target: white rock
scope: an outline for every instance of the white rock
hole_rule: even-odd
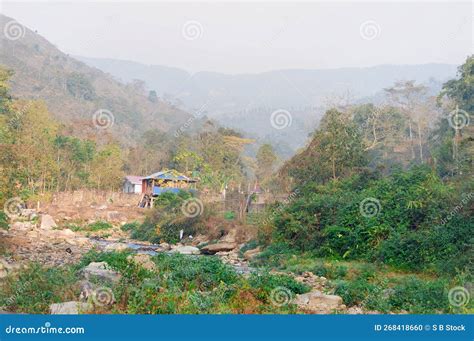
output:
[[[196,247],[190,246],[179,246],[172,249],[171,252],[176,252],[181,254],[190,255],[195,255],[200,254],[200,250]]]
[[[86,312],[91,310],[92,309],[92,305],[88,303],[74,301],[71,301],[67,302],[51,304],[49,308],[50,308],[50,313],[53,314],[77,314]]]
[[[83,273],[85,278],[89,280],[94,277],[104,280],[114,282],[118,282],[122,276],[117,272],[107,268],[108,264],[105,262],[91,262],[88,266],[83,269]]]
[[[142,266],[145,269],[150,271],[154,271],[157,269],[156,265],[151,259],[150,255],[146,254],[134,254],[136,255],[131,255],[127,257],[127,260],[132,261],[138,265]]]
[[[41,217],[41,229],[48,230],[50,230],[57,226],[54,220],[50,215],[44,214]]]

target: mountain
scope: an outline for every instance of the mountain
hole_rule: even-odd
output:
[[[193,74],[181,69],[155,65],[147,65],[135,62],[110,59],[75,57],[87,64],[98,68],[124,82],[132,82],[137,79],[143,80],[149,90],[155,90],[162,99],[191,111],[204,107],[208,116],[217,120],[220,124],[243,131],[262,142],[270,142],[277,146],[280,155],[289,156],[307,141],[308,134],[314,130],[322,114],[328,106],[336,104],[375,102],[383,100],[383,89],[392,85],[398,80],[413,80],[427,85],[434,93],[440,88],[442,83],[456,76],[456,66],[447,64],[397,65],[384,65],[362,68],[348,68],[317,70],[280,70],[256,74],[243,74],[233,75],[210,72],[200,72]],[[272,113],[281,109],[288,111],[291,116],[291,125],[283,129],[275,129],[271,124],[270,118]]]
[[[158,129],[164,132],[171,132],[187,121],[191,117],[188,113],[154,97],[150,97],[140,84],[123,84],[110,75],[94,67],[88,65],[62,52],[43,37],[6,16],[0,14],[0,27],[15,26],[19,35],[12,38],[6,29],[1,29],[0,40],[0,64],[14,72],[11,82],[11,92],[15,97],[31,99],[41,99],[45,101],[49,109],[58,120],[69,125],[75,135],[84,135],[87,125],[94,129],[93,123],[94,115],[98,110],[105,110],[106,115],[112,115],[114,123],[111,127],[111,131],[122,143],[133,144],[141,133],[149,129]]]

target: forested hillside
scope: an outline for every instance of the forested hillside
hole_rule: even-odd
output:
[[[141,83],[130,84],[126,85],[119,82],[109,75],[99,70],[82,63],[62,52],[40,35],[24,26],[24,36],[20,39],[8,39],[2,30],[0,37],[0,64],[14,72],[11,78],[11,92],[13,96],[25,99],[38,99],[43,100],[54,117],[63,123],[67,123],[71,132],[75,135],[84,137],[94,134],[95,130],[93,116],[99,109],[107,110],[102,123],[110,125],[110,130],[117,139],[128,145],[136,144],[137,135],[141,135],[145,130],[158,129],[159,131],[172,133],[189,119],[191,115],[165,103],[147,92]],[[1,14],[0,21],[2,27],[12,19]]]

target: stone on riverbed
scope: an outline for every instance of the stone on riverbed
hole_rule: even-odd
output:
[[[86,312],[92,310],[92,305],[88,303],[82,302],[72,301],[68,301],[70,302],[66,302],[51,304],[49,308],[51,314],[77,314]]]
[[[201,253],[201,252],[197,247],[189,246],[176,246],[178,247],[174,247],[170,252],[176,252],[181,254],[190,255],[196,255]]]
[[[226,252],[231,251],[236,248],[236,243],[222,242],[220,243],[219,243],[207,245],[201,248],[201,252],[205,254],[215,254],[218,252]]]
[[[41,224],[40,228],[46,230],[50,230],[56,227],[58,227],[57,226],[54,220],[51,216],[47,214],[43,214],[41,217]]]
[[[91,262],[88,266],[83,269],[83,273],[85,278],[89,280],[94,277],[99,279],[111,282],[118,282],[122,276],[118,272],[108,269],[108,264],[105,262]]]
[[[243,255],[244,259],[249,261],[259,254],[261,251],[260,247],[257,247],[257,248],[245,251]]]
[[[154,271],[157,269],[156,265],[151,259],[150,255],[146,254],[134,254],[136,255],[131,255],[127,257],[127,260],[133,262],[138,265],[139,265],[145,269],[150,271]]]
[[[305,294],[297,295],[293,303],[297,305],[300,309],[306,312],[316,314],[329,314],[336,310],[342,310],[346,308],[343,304],[342,298],[340,296],[332,295],[327,295],[322,293],[318,290],[314,290]]]

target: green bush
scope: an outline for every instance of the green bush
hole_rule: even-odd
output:
[[[133,231],[137,229],[140,225],[140,223],[135,221],[134,222],[128,223],[125,224],[121,226],[121,230],[124,231]]]
[[[306,285],[296,281],[293,277],[285,275],[280,274],[260,273],[252,274],[249,279],[249,282],[252,287],[258,290],[258,297],[263,300],[268,301],[269,298],[272,291],[277,288],[284,288],[288,290],[293,294],[301,294],[309,292],[310,288]]]
[[[105,221],[98,221],[88,225],[87,230],[92,231],[97,231],[106,230],[112,228],[113,226],[109,223]]]
[[[424,281],[412,276],[410,276],[402,281],[393,288],[393,294],[391,294],[388,300],[392,310],[407,310],[413,313],[434,313],[449,312],[449,303],[446,289],[448,284],[445,280]]]
[[[468,204],[458,209],[454,216],[450,213],[461,200],[451,185],[444,183],[428,166],[417,166],[407,171],[396,170],[389,176],[383,178],[361,174],[320,185],[312,182],[306,182],[300,189],[299,196],[275,213],[273,221],[273,241],[278,244],[285,244],[291,249],[301,252],[313,252],[318,257],[329,257],[335,259],[359,259],[369,261],[380,261],[402,269],[422,271],[427,270],[453,274],[469,267],[472,261],[468,255],[474,244],[474,238],[470,227],[474,224],[474,217],[468,213]],[[372,202],[374,211],[367,210],[365,205],[367,198]],[[445,203],[455,203],[451,207]],[[444,219],[449,216],[450,220]]]
[[[69,268],[45,268],[38,264],[32,263],[29,268],[20,271],[18,275],[9,277],[1,284],[0,297],[0,306],[4,306],[9,311],[21,313],[27,313],[44,314],[49,313],[49,304],[67,301],[77,300],[79,296],[79,289],[76,285],[78,278],[73,270]]]
[[[8,222],[8,216],[2,211],[0,211],[0,229],[5,229],[6,231],[9,227]]]

